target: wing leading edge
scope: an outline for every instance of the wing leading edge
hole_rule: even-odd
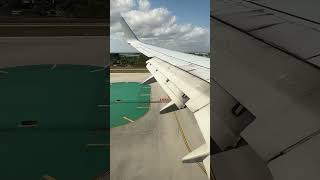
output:
[[[147,61],[146,66],[152,75],[142,83],[149,84],[157,81],[170,98],[172,100],[160,110],[161,114],[167,113],[179,110],[187,107],[194,115],[205,141],[205,143],[185,156],[182,160],[185,163],[190,163],[203,162],[207,172],[208,177],[210,177],[210,59],[208,58],[188,54],[170,50],[142,43],[138,39],[126,22],[122,16],[120,21],[128,43],[146,56],[152,58]]]

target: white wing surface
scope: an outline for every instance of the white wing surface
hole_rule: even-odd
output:
[[[170,98],[172,102],[170,102],[160,110],[160,114],[176,111],[180,109],[187,108],[194,114],[205,141],[205,143],[184,157],[182,162],[189,163],[203,162],[209,178],[210,176],[210,60],[209,58],[183,53],[162,48],[142,43],[136,36],[122,17],[120,21],[128,43],[129,44],[145,55],[150,58],[147,62],[146,66],[152,75],[142,83],[149,84],[157,81]]]

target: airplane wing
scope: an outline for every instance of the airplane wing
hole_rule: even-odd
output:
[[[183,158],[183,162],[187,163],[204,162],[208,177],[210,177],[210,99],[210,59],[203,57],[193,55],[179,52],[166,49],[146,44],[139,41],[122,16],[120,21],[128,43],[129,44],[145,55],[150,58],[147,62],[146,66],[152,75],[142,83],[148,84],[157,81],[170,98],[172,102],[170,102],[160,110],[160,113],[167,113],[179,110],[179,109],[188,108],[192,112],[193,112],[205,141],[203,145],[188,154]]]
[[[220,148],[220,152],[211,154],[215,166],[213,170],[218,180],[229,179],[244,179],[248,180],[255,179],[263,180],[268,179],[282,180],[307,179],[320,179],[319,167],[320,163],[319,149],[320,145],[320,110],[320,85],[319,81],[320,73],[320,13],[319,9],[320,1],[278,0],[213,0],[211,16],[211,28],[212,32],[214,57],[213,78],[213,85],[217,84],[214,95],[214,110],[211,130],[213,134],[212,139]],[[224,112],[220,107],[231,102]],[[221,95],[220,103],[217,92],[226,91]]]

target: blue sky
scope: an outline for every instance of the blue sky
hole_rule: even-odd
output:
[[[210,23],[209,19],[210,9],[210,0],[143,0],[111,0],[111,13],[110,11],[111,22],[110,26],[111,30],[110,45],[111,52],[136,52],[136,50],[128,45],[125,41],[118,19],[121,13],[140,40],[146,43],[174,50],[188,52],[208,52],[210,48]]]

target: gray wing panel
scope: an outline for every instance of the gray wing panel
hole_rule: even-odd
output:
[[[228,24],[241,31],[253,37],[258,39],[267,44],[297,58],[313,65],[319,67],[318,62],[310,61],[309,60],[320,55],[320,26],[319,19],[314,16],[318,11],[314,8],[314,4],[310,2],[299,3],[294,0],[294,5],[285,0],[288,4],[284,3],[284,1],[279,1],[271,0],[267,1],[231,0],[214,0],[215,5],[213,11],[213,18]],[[300,4],[305,10],[308,5],[311,9],[312,13],[306,13],[310,15],[309,19],[298,15],[305,15],[298,4]],[[297,8],[296,12],[292,10]]]

